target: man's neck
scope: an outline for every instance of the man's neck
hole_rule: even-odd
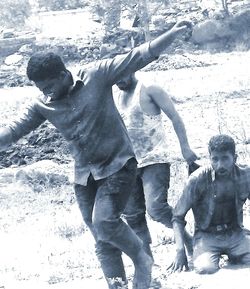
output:
[[[134,94],[138,81],[139,80],[137,80],[133,82],[129,88],[130,89],[124,90],[121,91],[121,96],[122,104],[125,106],[127,106],[131,99],[133,98]]]

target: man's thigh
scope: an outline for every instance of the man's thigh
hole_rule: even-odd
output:
[[[88,182],[86,186],[81,185],[79,184],[75,184],[74,187],[76,197],[78,205],[84,221],[85,223],[90,229],[95,237],[95,233],[93,228],[92,219],[93,210],[95,202],[96,192],[97,186],[96,188],[95,182],[92,176],[90,176],[88,180]]]
[[[194,235],[193,243],[194,241],[193,250],[194,250],[193,255],[193,259],[195,271],[198,273],[204,274],[208,274],[213,273],[219,269],[219,259],[221,255],[222,251],[220,247],[217,246],[217,241],[213,234],[203,232],[199,232]]]
[[[140,218],[140,216],[144,216],[146,211],[145,201],[143,188],[142,184],[142,180],[138,173],[139,170],[137,170],[137,176],[134,188],[133,188],[128,200],[126,207],[124,211],[124,216],[125,214],[127,220],[129,218],[136,219]]]
[[[169,186],[170,178],[170,164],[168,163],[163,163],[159,164],[155,164],[147,166],[142,169],[141,177],[142,179],[144,192],[146,201],[150,201],[151,199],[157,201],[161,202],[167,200],[167,194]]]
[[[231,239],[228,255],[229,259],[230,260],[235,263],[240,263],[250,265],[250,237],[246,235],[246,233],[242,230],[240,231],[236,231],[232,234]]]
[[[135,159],[130,159],[121,170],[106,178],[97,182],[98,187],[95,201],[94,212],[94,218],[105,220],[113,220],[117,218],[119,219],[125,208],[130,195],[135,187],[136,175],[136,163]]]

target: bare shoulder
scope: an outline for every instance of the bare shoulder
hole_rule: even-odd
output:
[[[144,83],[145,91],[149,94],[156,94],[163,93],[165,92],[162,87],[158,86],[160,85],[153,84],[145,85]]]

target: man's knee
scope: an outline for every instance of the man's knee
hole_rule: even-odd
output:
[[[219,270],[219,266],[218,262],[212,261],[209,255],[205,253],[197,257],[194,261],[194,269],[196,273],[201,274],[212,274]]]
[[[155,221],[159,222],[163,224],[169,228],[172,228],[172,221],[171,223],[172,217],[172,208],[166,203],[163,207],[162,204],[159,204],[159,205],[156,202],[148,204],[147,209],[147,211],[150,217]]]
[[[122,253],[121,252],[120,250],[108,243],[100,241],[97,241],[96,245],[96,249],[95,251],[97,256],[100,261],[105,261],[113,258],[118,259],[120,258]]]
[[[120,219],[105,218],[105,216],[94,216],[93,221],[93,226],[97,234],[98,240],[100,240],[104,242],[109,242],[112,237],[117,230],[121,221]]]

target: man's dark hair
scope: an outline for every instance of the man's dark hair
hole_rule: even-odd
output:
[[[220,152],[224,151],[228,151],[234,155],[235,153],[235,143],[233,138],[229,136],[224,134],[220,134],[220,135],[213,136],[210,140],[208,146],[209,153],[211,154],[212,151],[216,151]]]
[[[48,52],[46,53],[37,53],[32,56],[31,57],[28,63],[27,68],[27,75],[29,79],[29,80],[36,81],[42,81],[48,79],[55,78],[59,75],[61,71],[67,71],[65,66],[60,56],[52,52]]]

